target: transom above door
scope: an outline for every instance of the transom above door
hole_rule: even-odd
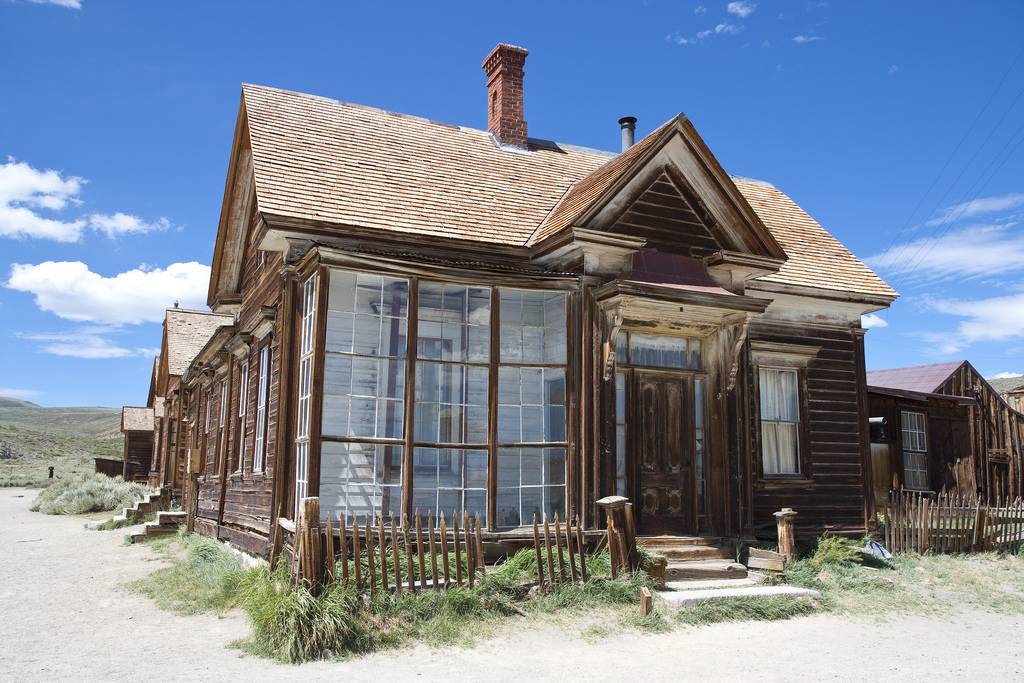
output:
[[[620,331],[616,346],[616,492],[635,501],[638,528],[643,533],[694,534],[701,529],[704,506],[704,375],[702,370],[701,339]]]

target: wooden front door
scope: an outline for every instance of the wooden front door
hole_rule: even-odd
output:
[[[646,534],[695,534],[697,530],[697,499],[696,492],[694,395],[692,378],[664,373],[636,371],[634,375],[634,408],[630,427],[634,458],[638,523],[639,530]]]

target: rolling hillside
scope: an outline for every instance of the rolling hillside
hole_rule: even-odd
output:
[[[7,443],[17,457],[0,459],[0,485],[26,485],[45,482],[48,467],[53,465],[57,477],[93,470],[93,458],[97,456],[121,458],[122,438],[119,430],[120,410],[98,407],[46,408],[30,402],[0,396],[0,442]]]

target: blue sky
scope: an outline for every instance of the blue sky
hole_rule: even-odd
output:
[[[144,403],[152,354],[159,345],[162,309],[177,299],[190,306],[202,306],[242,81],[272,85],[483,128],[486,120],[482,59],[497,41],[528,47],[525,96],[530,135],[604,149],[618,146],[617,117],[633,113],[641,135],[683,110],[730,173],[773,181],[904,294],[867,335],[869,369],[968,357],[983,373],[1024,372],[1024,118],[1023,4],[1014,2],[616,2],[541,3],[145,2],[86,0],[0,0],[0,378],[0,392],[49,405],[116,405]]]

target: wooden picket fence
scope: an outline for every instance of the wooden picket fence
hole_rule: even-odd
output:
[[[992,505],[977,497],[948,493],[933,495],[909,491],[895,491],[890,494],[890,502],[879,511],[882,535],[886,546],[891,552],[914,552],[957,553],[992,550],[1015,550],[1024,545],[1024,500],[998,500]]]
[[[293,583],[303,585],[316,595],[325,588],[339,583],[360,593],[368,592],[371,597],[382,591],[399,594],[404,591],[443,590],[453,586],[473,586],[487,571],[479,515],[471,517],[464,512],[447,517],[442,513],[436,521],[431,513],[424,517],[417,512],[411,522],[407,519],[401,523],[392,515],[385,519],[381,515],[350,519],[346,516],[321,516],[319,498],[307,498],[302,501],[298,524],[279,518],[279,526],[288,535],[282,546],[289,559]],[[579,525],[562,524],[557,516],[551,521],[546,516],[533,522],[533,541],[537,562],[537,584],[546,591],[559,582],[587,580],[583,532]]]

